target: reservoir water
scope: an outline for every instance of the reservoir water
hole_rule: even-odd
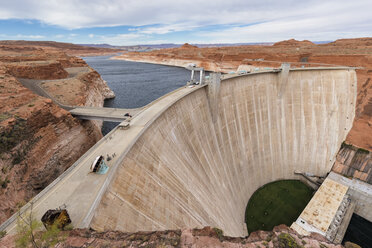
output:
[[[172,91],[185,85],[189,79],[191,74],[190,71],[183,68],[153,64],[109,59],[112,56],[98,56],[96,57],[85,57],[83,58],[88,64],[90,66],[96,70],[107,83],[110,88],[115,92],[116,98],[110,100],[106,100],[104,105],[105,107],[120,108],[136,108],[144,106],[162,96]],[[104,122],[102,129],[102,133],[105,135],[120,123]]]

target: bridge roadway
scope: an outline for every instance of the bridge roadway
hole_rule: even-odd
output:
[[[124,116],[128,113],[132,116],[134,116],[140,112],[142,108],[132,109],[111,108],[101,107],[87,107],[85,106],[81,107],[77,106],[72,109],[68,111],[74,116],[80,119],[91,120],[98,120],[116,122],[121,122],[127,119],[128,119],[129,116]]]
[[[129,129],[124,130],[119,127],[115,128],[97,143],[81,157],[67,170],[22,208],[19,213],[28,213],[32,204],[32,214],[38,221],[48,209],[54,209],[64,205],[67,209],[72,221],[74,228],[87,228],[93,216],[94,211],[113,176],[117,167],[131,147],[148,126],[171,105],[180,99],[203,86],[197,86],[192,88],[188,87],[184,87],[174,91],[156,100],[148,105],[131,120]],[[106,175],[101,175],[90,173],[90,167],[95,158],[100,155],[113,157],[110,161],[105,160],[110,168]],[[15,233],[18,214],[15,214],[0,226],[0,230],[5,230],[9,233]]]
[[[48,80],[39,80],[27,79],[17,78],[24,86],[40,96],[52,99],[56,104],[68,111],[74,116],[80,119],[91,120],[96,120],[116,122],[121,122],[128,119],[128,117],[124,116],[127,112],[132,116],[134,116],[143,109],[141,108],[128,109],[114,108],[99,107],[81,106],[72,106],[63,104],[56,99],[39,85],[41,81],[42,82]]]

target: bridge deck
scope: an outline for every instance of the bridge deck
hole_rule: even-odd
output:
[[[124,115],[128,113],[132,116],[134,116],[139,113],[142,109],[143,108],[129,109],[113,108],[93,107],[89,107],[83,106],[85,107],[77,107],[71,110],[70,111],[71,114],[76,117],[81,119],[92,120],[99,120],[106,121],[121,122],[127,119],[129,117]]]

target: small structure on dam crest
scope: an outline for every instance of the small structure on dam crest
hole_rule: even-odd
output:
[[[92,164],[90,169],[91,169],[92,172],[98,174],[106,174],[109,168],[106,164],[104,160],[103,156],[98,156]]]
[[[199,85],[203,85],[205,80],[204,72],[204,68],[200,67],[196,67],[196,65],[194,64],[189,64],[186,68],[186,69],[191,70],[191,77],[190,81],[187,82],[187,85],[192,85],[194,84]],[[199,71],[200,75],[199,81],[197,81],[195,77],[195,72],[198,71]]]

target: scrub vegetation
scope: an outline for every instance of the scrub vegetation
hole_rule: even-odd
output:
[[[312,189],[300,181],[296,180],[283,180],[277,181],[265,185],[257,190],[252,196],[248,202],[245,215],[245,219],[249,233],[259,230],[269,231],[279,224],[283,224],[290,226],[295,221],[312,197],[313,193]]]

